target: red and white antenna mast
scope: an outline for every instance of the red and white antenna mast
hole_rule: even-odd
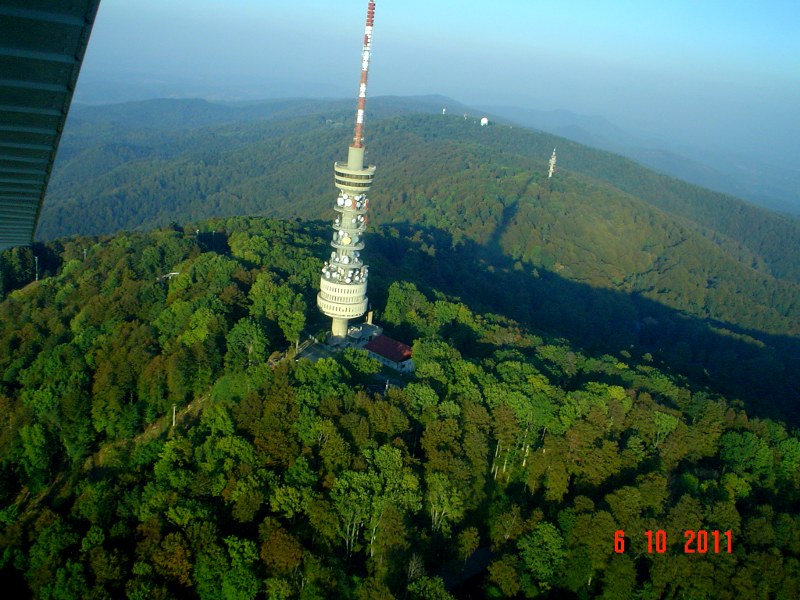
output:
[[[371,49],[374,20],[375,4],[374,0],[370,0],[368,5],[365,30],[362,53],[362,65],[361,78],[359,90],[355,130],[353,142],[352,146],[356,148],[363,148],[363,129],[365,110],[368,73]]]

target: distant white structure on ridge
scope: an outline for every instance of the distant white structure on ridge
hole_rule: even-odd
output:
[[[483,126],[487,126],[489,123],[489,119],[486,117],[482,117],[480,121],[480,125]]]

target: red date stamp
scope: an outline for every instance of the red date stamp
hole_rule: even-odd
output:
[[[716,530],[685,530],[683,550],[684,554],[716,554],[732,552],[733,539],[731,530],[723,532]],[[648,554],[656,553],[661,554],[667,552],[668,545],[667,532],[663,530],[649,530],[644,532],[644,537],[646,544],[646,550]],[[624,530],[616,530],[614,536],[614,553],[625,553],[627,546]]]

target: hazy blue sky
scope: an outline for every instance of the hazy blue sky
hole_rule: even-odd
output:
[[[681,138],[699,145],[777,149],[797,157],[800,132],[800,4],[797,0],[739,1],[696,0],[616,1],[579,0],[474,2],[451,0],[381,0],[377,1],[373,67],[370,76],[370,95],[443,94],[468,104],[514,105],[539,109],[565,109],[584,114],[602,115],[621,126]],[[151,84],[165,94],[249,98],[307,95],[354,96],[358,85],[359,53],[366,1],[273,0],[102,0],[80,83],[87,90],[101,81]],[[77,98],[87,100],[79,85]]]

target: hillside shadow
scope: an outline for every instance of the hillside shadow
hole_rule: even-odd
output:
[[[503,314],[519,322],[535,333],[566,339],[574,348],[590,355],[630,353],[640,359],[650,353],[654,366],[674,374],[682,375],[732,400],[741,400],[749,415],[784,420],[797,427],[800,422],[797,406],[797,391],[800,386],[800,339],[745,329],[734,324],[691,316],[639,294],[594,287],[566,279],[553,272],[519,263],[500,253],[498,248],[463,240],[454,245],[452,236],[445,230],[403,222],[385,226],[370,235],[367,243],[370,266],[370,296],[373,306],[384,307],[388,288],[394,279],[413,281],[430,296],[433,289],[461,299],[474,311]]]

